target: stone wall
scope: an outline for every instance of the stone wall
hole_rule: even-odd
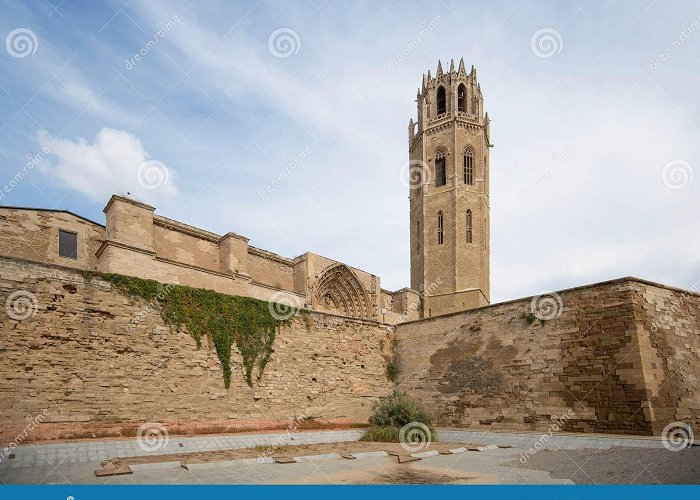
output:
[[[546,321],[526,317],[531,311],[531,298],[502,303],[470,311],[402,324],[396,327],[397,352],[400,368],[399,387],[409,392],[436,416],[440,425],[495,430],[547,430],[553,418],[572,412],[562,427],[567,431],[657,434],[670,422],[687,420],[699,431],[700,413],[700,296],[631,278],[558,292],[561,307],[555,302],[554,314],[544,310],[537,313],[553,315]]]
[[[220,363],[212,347],[205,342],[199,351],[190,335],[171,331],[163,322],[158,312],[140,299],[123,295],[98,278],[87,281],[81,271],[4,257],[0,259],[0,301],[4,305],[12,293],[22,291],[25,299],[36,302],[36,311],[23,319],[12,319],[4,307],[0,312],[0,387],[1,440],[6,443],[22,432],[28,416],[37,416],[48,409],[48,417],[37,429],[36,438],[65,438],[132,434],[142,422],[161,422],[177,430],[222,431],[237,429],[285,427],[290,416],[303,416],[336,423],[365,422],[375,402],[393,388],[386,376],[386,363],[390,353],[393,330],[390,326],[318,313],[297,317],[289,327],[282,327],[274,343],[274,351],[262,377],[252,388],[245,383],[240,356],[234,352],[231,388],[225,390]]]
[[[28,418],[48,414],[33,438],[57,438],[132,435],[143,422],[160,422],[176,432],[209,432],[286,427],[290,416],[303,416],[334,425],[366,421],[375,402],[394,388],[385,375],[394,337],[400,369],[398,385],[435,415],[439,425],[498,430],[548,430],[553,418],[568,415],[562,426],[566,431],[658,434],[671,421],[689,421],[700,433],[700,295],[630,278],[562,291],[545,298],[556,300],[554,310],[535,309],[545,321],[531,317],[532,299],[528,298],[394,326],[320,313],[297,317],[290,326],[282,328],[275,342],[274,352],[261,379],[251,389],[244,380],[240,356],[234,352],[231,388],[225,390],[220,362],[206,341],[200,351],[187,333],[174,333],[164,324],[157,310],[137,298],[125,296],[97,277],[88,280],[80,269],[0,256],[0,302],[11,306],[24,299],[30,306],[27,315],[5,308],[0,311],[0,416],[0,442],[7,443],[23,432]]]

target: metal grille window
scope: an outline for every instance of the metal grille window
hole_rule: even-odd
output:
[[[439,211],[437,216],[437,220],[438,228],[437,226],[438,238],[438,244],[443,244],[444,242],[443,220],[443,215],[442,211]]]
[[[464,183],[467,185],[474,185],[474,152],[470,147],[464,154]]]

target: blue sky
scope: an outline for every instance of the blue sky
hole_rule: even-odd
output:
[[[146,1],[84,2],[38,0],[33,2],[0,1],[0,32],[6,44],[0,47],[0,185],[6,186],[26,167],[27,155],[40,158],[17,184],[3,190],[1,204],[68,209],[102,222],[102,209],[111,193],[128,193],[157,207],[157,213],[220,233],[234,231],[249,237],[253,245],[291,257],[311,250],[382,276],[382,287],[394,290],[409,285],[408,197],[398,174],[407,157],[407,121],[415,115],[415,93],[424,72],[454,58],[476,66],[492,125],[491,183],[492,235],[491,279],[494,302],[631,274],[689,289],[700,281],[700,157],[700,2],[379,2],[289,2]],[[541,29],[552,38],[533,46]],[[278,46],[270,36],[282,29]]]

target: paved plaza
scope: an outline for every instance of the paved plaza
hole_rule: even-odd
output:
[[[552,436],[545,441],[536,433],[502,433],[438,429],[440,442],[433,443],[433,449],[442,443],[464,443],[457,453],[432,455],[424,452],[421,459],[401,464],[396,456],[377,450],[378,443],[367,443],[367,451],[349,459],[327,449],[358,441],[364,430],[301,432],[288,436],[277,433],[240,435],[215,435],[195,437],[171,436],[154,451],[143,449],[135,439],[122,439],[22,445],[16,448],[14,458],[0,461],[0,481],[8,483],[75,484],[350,484],[397,483],[520,484],[627,483],[700,482],[700,454],[697,446],[676,453],[666,450],[658,438],[562,434]],[[168,455],[253,448],[257,450],[280,443],[281,437],[289,447],[303,447],[306,451],[290,463],[275,463],[270,456],[224,460],[218,459],[195,464],[169,460]],[[103,462],[118,457],[132,457],[131,473],[98,477],[94,471],[103,469]],[[526,454],[538,441],[542,449],[531,455]],[[482,451],[468,451],[470,445],[488,446]],[[144,463],[132,464],[140,457],[150,457]],[[314,453],[314,447],[323,447],[326,453]],[[286,447],[278,449],[277,456],[285,454]],[[364,443],[354,443],[361,448]]]

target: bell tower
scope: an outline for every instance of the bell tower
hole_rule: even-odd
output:
[[[489,156],[490,142],[488,113],[484,111],[483,97],[474,67],[467,74],[462,58],[456,71],[452,60],[448,71],[444,71],[439,61],[434,78],[429,72],[422,78],[422,87],[417,94],[417,121],[409,121],[409,167],[411,286],[423,296],[423,317],[429,317],[482,306],[490,302],[489,274],[490,234],[489,195]]]

